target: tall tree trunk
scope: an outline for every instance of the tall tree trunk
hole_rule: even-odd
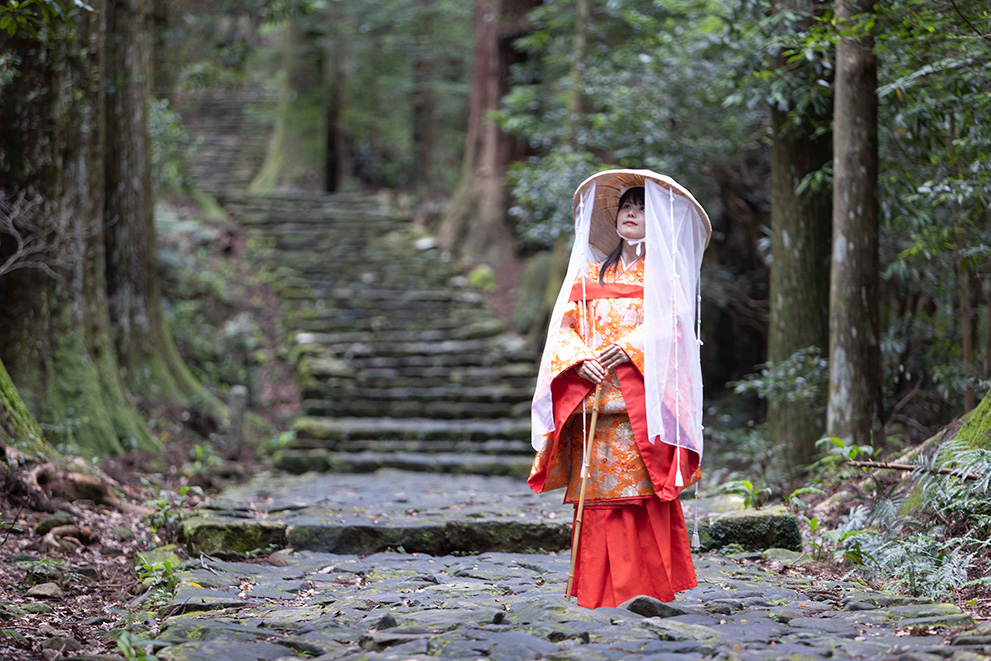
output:
[[[183,363],[167,330],[161,300],[154,223],[154,194],[151,176],[148,124],[151,42],[148,4],[139,0],[107,0],[107,122],[105,232],[107,290],[114,341],[126,382],[135,394],[187,406],[193,399],[217,412],[217,402],[208,396]]]
[[[413,184],[416,189],[427,192],[432,185],[433,179],[434,135],[434,113],[435,103],[433,87],[433,63],[430,58],[431,42],[435,37],[433,15],[434,0],[417,0],[418,22],[413,67],[414,84],[412,104],[412,132],[414,165]]]
[[[830,320],[830,386],[826,431],[831,435],[861,443],[867,443],[878,419],[880,406],[880,370],[878,276],[878,201],[877,68],[873,37],[869,34],[841,38],[837,45],[834,106],[834,157],[833,246],[831,268]],[[853,16],[874,11],[874,0],[837,0],[836,17],[841,29],[854,25]]]
[[[583,81],[584,61],[587,39],[587,28],[590,18],[590,11],[588,0],[576,0],[575,15],[575,31],[572,47],[569,90],[567,105],[567,119],[569,126],[568,134],[574,149],[578,148],[578,136],[581,125],[580,121],[585,109],[585,101],[582,89]]]
[[[325,186],[326,176],[322,171],[325,165],[312,145],[319,144],[318,137],[324,130],[325,122],[318,112],[323,102],[323,62],[325,55],[322,49],[314,43],[315,35],[306,31],[300,19],[292,18],[286,21],[282,36],[282,65],[280,73],[281,81],[275,128],[269,141],[264,162],[249,187],[251,193],[263,193],[279,188],[319,188]]]
[[[103,1],[90,3],[94,11],[73,11],[71,21],[75,35],[61,34],[41,41],[17,39],[8,48],[32,64],[6,89],[0,113],[6,130],[0,133],[0,151],[15,157],[2,161],[4,192],[16,194],[23,192],[41,201],[35,221],[53,240],[46,258],[58,277],[48,277],[36,271],[18,271],[0,280],[0,305],[6,321],[0,328],[0,359],[6,364],[28,407],[45,426],[49,438],[86,457],[119,453],[126,448],[161,449],[125,395],[107,330],[109,321],[103,290],[101,254],[91,248],[102,230],[103,80],[102,74],[105,16]]]
[[[472,87],[469,104],[469,120],[464,159],[459,184],[448,206],[440,228],[440,242],[445,249],[482,261],[497,263],[509,261],[514,256],[514,237],[507,215],[507,198],[504,180],[507,165],[522,154],[522,146],[515,139],[501,131],[489,114],[498,108],[502,97],[508,89],[509,66],[522,56],[511,45],[520,32],[501,27],[518,19],[530,7],[527,2],[515,2],[513,16],[503,15],[503,3],[498,0],[474,0],[474,37]]]
[[[961,257],[959,262],[958,275],[958,281],[962,342],[961,348],[964,373],[967,383],[964,392],[964,413],[972,410],[975,405],[975,392],[972,380],[978,375],[975,366],[973,310],[972,299],[972,278],[970,265],[968,257]]]
[[[832,236],[832,202],[829,191],[806,191],[801,195],[796,190],[803,177],[827,164],[832,152],[831,136],[827,133],[815,139],[811,137],[818,126],[828,125],[829,117],[808,117],[797,126],[786,129],[787,113],[774,108],[770,113],[774,139],[771,148],[771,231],[770,324],[767,349],[768,361],[779,364],[801,349],[816,346],[825,352],[829,345],[829,247]],[[770,397],[767,410],[768,435],[772,446],[781,449],[777,456],[781,474],[788,474],[811,462],[815,453],[815,442],[821,435],[826,421],[808,414],[808,404],[791,402],[778,397]]]
[[[828,132],[814,137],[819,130],[830,125],[831,113],[808,109],[802,118],[789,118],[788,112],[775,107],[770,110],[773,139],[771,150],[771,198],[772,262],[770,271],[768,361],[775,364],[785,361],[797,351],[815,346],[824,353],[828,351],[829,329],[830,244],[832,237],[832,208],[831,191],[809,189],[800,194],[797,189],[805,177],[827,165],[832,157],[832,138]],[[768,398],[767,418],[769,443],[780,450],[775,454],[778,473],[791,476],[814,459],[816,440],[821,436],[826,420],[809,413],[807,403],[788,401],[778,395]],[[793,0],[779,6],[778,11],[798,11],[805,15],[811,25],[816,6],[806,0]],[[791,66],[790,75],[807,79],[810,65],[788,65],[782,56],[775,65],[781,70]]]
[[[352,171],[351,162],[351,140],[344,119],[350,103],[348,70],[350,66],[351,48],[351,32],[348,7],[342,3],[334,3],[335,10],[328,12],[328,44],[323,53],[324,75],[327,101],[325,127],[326,136],[325,163],[325,178],[324,187],[327,192],[337,192],[344,186]]]
[[[153,40],[152,53],[152,83],[151,87],[153,95],[158,98],[172,100],[175,87],[175,64],[173,52],[173,45],[169,43],[169,33],[172,27],[175,9],[174,5],[176,0],[153,0],[152,17],[152,36]]]
[[[828,125],[830,117],[810,117],[790,129],[786,129],[787,115],[775,108],[772,112],[773,141],[771,151],[771,196],[772,261],[770,273],[768,359],[772,363],[780,363],[799,350],[815,346],[825,353],[829,345],[829,326],[830,244],[832,236],[832,204],[830,191],[806,191],[799,195],[797,188],[804,177],[824,166],[831,157],[831,136],[827,133],[815,138],[811,138],[817,126]],[[824,429],[825,420],[809,414],[807,403],[791,402],[772,396],[768,402],[767,420],[770,445],[781,450],[777,453],[783,474],[793,474],[800,467],[812,462],[816,448],[815,443]]]

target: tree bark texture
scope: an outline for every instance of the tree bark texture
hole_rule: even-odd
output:
[[[251,193],[263,193],[280,188],[319,188],[326,185],[327,176],[325,172],[326,156],[320,148],[314,149],[312,145],[319,145],[319,137],[325,129],[325,119],[318,114],[322,108],[326,114],[324,61],[326,53],[315,43],[317,36],[306,30],[302,20],[293,18],[286,21],[282,36],[282,59],[280,89],[276,121],[267,149],[265,160],[248,188]]]
[[[43,424],[49,439],[85,456],[115,454],[135,447],[147,450],[161,450],[124,392],[110,338],[100,249],[103,205],[103,64],[105,16],[103,1],[91,3],[94,12],[74,12],[71,23],[59,27],[63,34],[14,41],[9,47],[32,63],[6,92],[0,110],[6,130],[0,134],[0,152],[11,157],[2,162],[3,190],[9,194],[25,193],[42,201],[36,222],[56,230],[47,258],[57,277],[34,270],[18,271],[0,281],[0,305],[6,321],[0,328],[0,360],[4,360],[28,407]]]
[[[182,362],[166,327],[160,293],[154,223],[154,194],[151,175],[148,121],[151,44],[149,4],[138,0],[107,0],[107,128],[105,220],[106,274],[112,333],[125,381],[136,394],[186,406],[195,397],[213,403]]]
[[[349,79],[348,74],[352,47],[350,22],[346,6],[340,6],[328,14],[328,45],[323,54],[324,77],[327,90],[326,95],[326,116],[325,125],[326,139],[324,188],[328,192],[336,192],[342,189],[352,172],[351,159],[351,140],[344,118],[350,106]]]
[[[878,280],[878,199],[877,68],[873,35],[843,36],[837,44],[834,98],[834,153],[833,242],[831,270],[830,317],[830,383],[827,425],[827,434],[861,443],[869,442],[880,414],[880,370]],[[851,27],[853,16],[874,11],[874,0],[839,0],[836,4],[836,17],[841,29]]]
[[[584,60],[587,42],[587,27],[590,20],[590,10],[588,0],[576,0],[575,30],[572,47],[569,92],[567,106],[567,120],[569,124],[568,134],[572,142],[572,146],[577,149],[580,125],[580,120],[585,110],[585,100],[582,88],[583,84]]]
[[[975,392],[972,379],[977,376],[975,363],[972,288],[972,276],[969,257],[961,257],[959,262],[958,279],[961,332],[962,337],[961,354],[967,384],[964,390],[964,413],[972,410],[975,406]]]
[[[832,237],[832,203],[830,191],[806,191],[799,195],[797,188],[804,177],[827,164],[831,156],[831,136],[827,133],[815,139],[811,137],[818,125],[828,125],[830,117],[812,117],[789,129],[785,129],[787,118],[785,111],[774,109],[772,115],[773,141],[771,151],[771,195],[772,263],[770,271],[768,361],[779,364],[797,351],[815,345],[825,353],[829,345],[829,327],[830,245]],[[802,402],[794,403],[773,397],[768,400],[767,418],[769,439],[772,446],[783,450],[777,454],[785,475],[813,461],[816,448],[815,443],[824,429],[825,420],[809,414],[808,405]]]
[[[428,192],[433,183],[434,139],[434,116],[435,102],[433,86],[433,63],[430,58],[431,40],[435,38],[435,27],[432,15],[434,0],[418,0],[418,25],[413,66],[414,86],[412,104],[412,133],[414,164],[413,184],[416,189]]]
[[[522,57],[513,47],[513,40],[522,34],[519,28],[520,19],[531,6],[526,2],[506,3],[512,5],[512,11],[507,11],[500,0],[475,0],[472,87],[469,104],[469,117],[464,159],[458,187],[451,199],[440,227],[440,242],[445,249],[474,259],[498,264],[511,260],[515,251],[513,232],[507,216],[507,197],[504,180],[508,164],[522,156],[524,147],[519,141],[504,133],[488,115],[497,108],[508,87],[510,66]]]
[[[14,447],[33,454],[43,452],[44,448],[43,435],[37,423],[28,411],[2,362],[0,362],[0,447]]]
[[[172,100],[175,89],[175,65],[172,46],[169,42],[170,32],[174,20],[175,0],[153,0],[152,17],[152,37],[153,41],[152,60],[152,92],[156,98]]]

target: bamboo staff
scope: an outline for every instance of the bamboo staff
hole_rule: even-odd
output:
[[[590,455],[599,411],[599,403],[602,387],[601,383],[596,386],[592,410],[591,420],[583,456],[580,494],[572,542],[570,571],[566,589],[566,600],[573,596],[572,591],[578,550],[579,546],[585,496],[588,479],[587,459]]]

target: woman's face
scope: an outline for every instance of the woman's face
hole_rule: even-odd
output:
[[[632,199],[626,199],[621,205],[617,215],[616,223],[619,234],[624,238],[631,240],[637,240],[645,238],[645,212],[643,203],[636,202]]]

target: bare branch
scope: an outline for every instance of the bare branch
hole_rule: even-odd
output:
[[[23,192],[14,198],[9,198],[6,193],[0,191],[0,239],[4,236],[10,237],[11,248],[6,255],[0,258],[0,277],[21,269],[34,269],[39,270],[56,279],[61,277],[55,270],[65,265],[57,257],[68,238],[61,235],[55,223],[40,223],[36,220],[43,213],[41,199],[28,200]]]
[[[950,0],[950,2],[956,12],[980,39],[991,41],[991,35],[983,34],[963,13],[957,4],[956,0]]]
[[[849,461],[849,465],[867,468],[873,468],[883,470],[892,470],[906,472],[912,472],[919,468],[917,465],[900,463],[881,462],[869,461]],[[961,473],[955,469],[945,468],[925,468],[921,469],[931,473],[938,474],[953,475],[965,480],[970,479],[980,479],[981,476],[973,473]]]

